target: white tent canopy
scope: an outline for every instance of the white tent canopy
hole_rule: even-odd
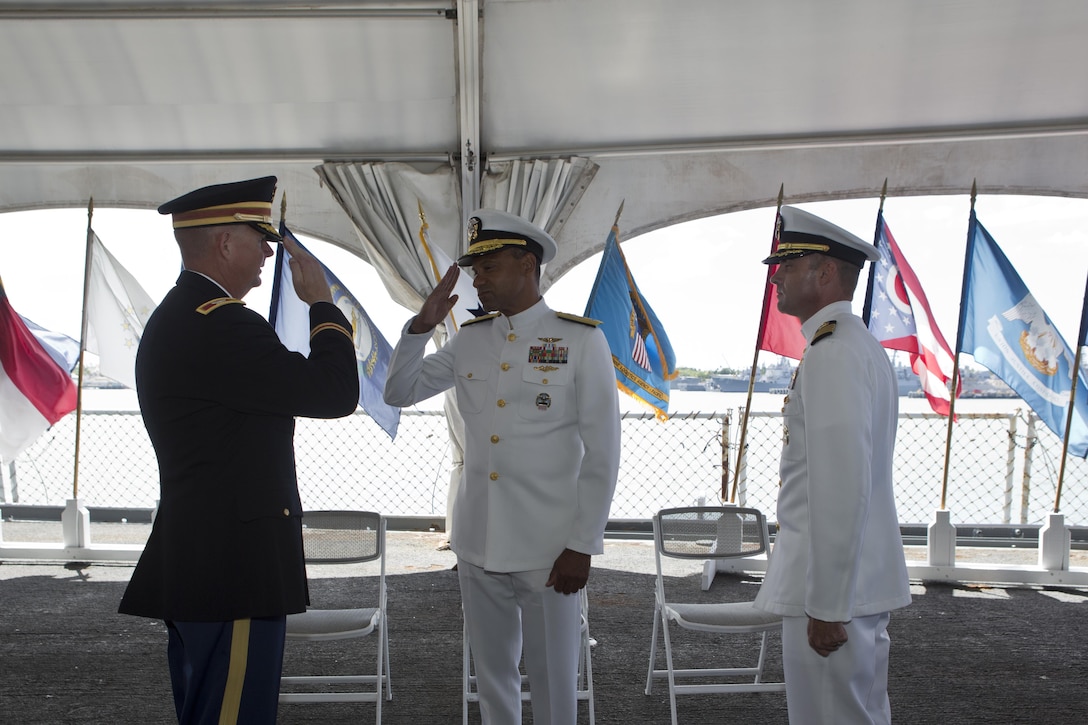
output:
[[[164,0],[0,1],[0,211],[79,206],[149,208],[197,186],[269,174],[279,176],[292,228],[372,258],[384,248],[380,235],[356,226],[315,168],[346,163],[432,179],[420,189],[433,241],[457,256],[464,213],[478,205],[524,209],[528,199],[550,203],[560,252],[545,274],[546,285],[600,248],[622,200],[624,239],[684,220],[774,204],[781,184],[788,202],[877,196],[886,177],[889,195],[965,194],[977,178],[979,193],[1019,193],[1088,197],[1088,42],[1088,4],[1080,0],[888,0],[760,0],[451,0],[199,1],[184,6]],[[554,161],[576,165],[581,171],[544,194],[521,176],[526,168]],[[402,230],[416,231],[413,204],[402,199]]]

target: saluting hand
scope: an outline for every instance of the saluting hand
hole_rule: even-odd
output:
[[[425,300],[419,312],[412,321],[409,330],[413,335],[432,331],[436,325],[443,321],[453,308],[459,298],[457,294],[453,294],[460,271],[459,267],[455,264],[450,266],[446,273]]]
[[[333,302],[331,291],[320,262],[305,250],[292,238],[288,235],[283,238],[282,243],[286,250],[290,255],[289,262],[292,274],[293,286],[298,297],[309,305],[319,301]]]

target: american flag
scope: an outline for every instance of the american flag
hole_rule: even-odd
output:
[[[634,336],[634,341],[632,353],[632,359],[635,363],[648,372],[652,372],[648,353],[643,335],[638,331]]]

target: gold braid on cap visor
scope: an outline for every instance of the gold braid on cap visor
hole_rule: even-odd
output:
[[[272,202],[238,202],[172,214],[173,228],[178,229],[199,226],[211,226],[221,224],[244,223],[254,222],[271,225],[272,221],[271,210]]]
[[[826,244],[795,242],[781,242],[778,246],[772,256],[810,252],[817,252],[824,253],[830,251],[830,246]]]
[[[466,252],[466,256],[474,256],[488,253],[509,245],[527,246],[526,240],[517,238],[511,238],[507,239],[490,239],[474,243],[469,246]]]

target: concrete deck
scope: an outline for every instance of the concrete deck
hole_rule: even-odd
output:
[[[1082,722],[1088,709],[1087,658],[1083,645],[1088,639],[1088,590],[1070,587],[1008,587],[977,584],[915,583],[915,604],[892,615],[890,630],[893,642],[890,686],[895,721],[912,725],[936,724]],[[0,723],[168,723],[174,721],[165,658],[166,633],[161,622],[117,615],[116,606],[132,569],[131,563],[4,562],[0,567]],[[383,722],[418,725],[457,723],[461,718],[461,635],[460,604],[452,552],[435,550],[445,537],[438,533],[390,532],[388,557],[391,652],[394,699],[383,708]],[[597,558],[590,586],[590,611],[597,724],[668,723],[668,697],[665,682],[658,682],[651,697],[643,694],[653,611],[653,549],[648,541],[608,540],[605,554]],[[689,695],[678,702],[683,723],[787,723],[783,694]],[[701,591],[701,562],[671,560],[666,573],[690,585],[692,601],[718,601],[753,597],[759,576],[718,573],[707,592]],[[374,722],[372,704],[314,705],[281,705],[280,724]],[[705,664],[748,650],[755,642],[746,638],[694,637],[681,633],[673,637],[686,662]],[[335,669],[355,655],[350,645],[289,646],[284,670]],[[343,577],[332,567],[311,569],[314,595],[345,607],[358,580]],[[960,555],[1032,561],[1034,550],[960,550]],[[771,677],[782,676],[776,639],[769,667]],[[362,644],[366,665],[371,663],[373,641]],[[16,535],[15,526],[5,525],[5,538]]]

